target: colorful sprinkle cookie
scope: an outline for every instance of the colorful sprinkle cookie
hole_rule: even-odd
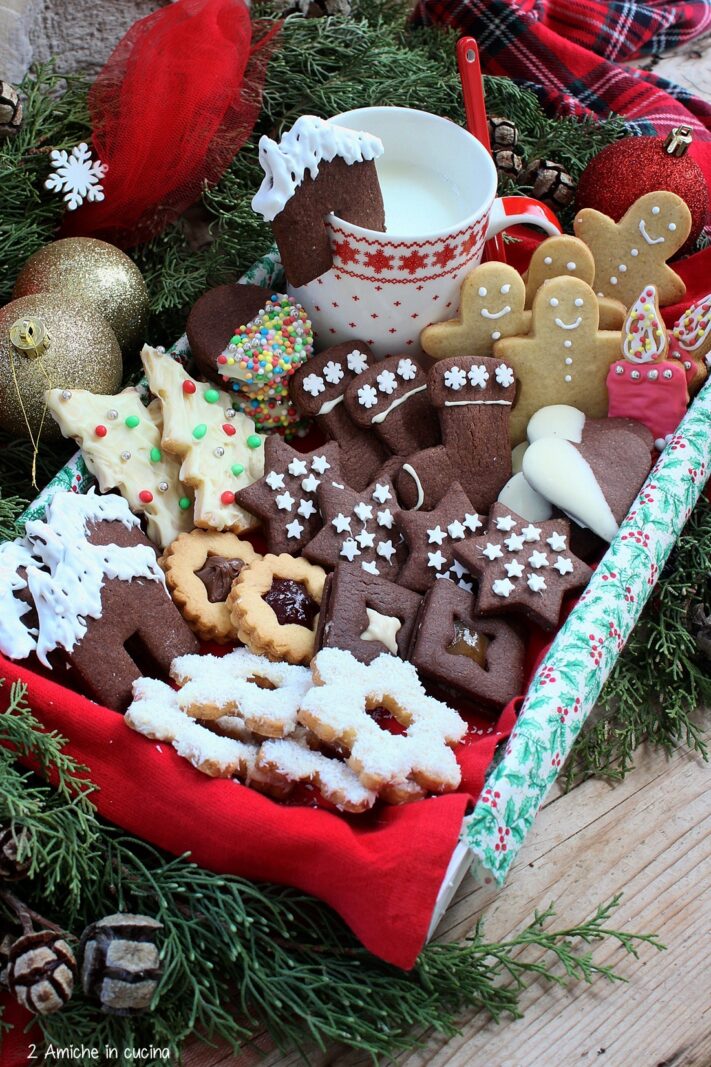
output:
[[[226,348],[217,358],[217,366],[225,382],[233,388],[248,391],[261,388],[267,384],[286,382],[288,378],[313,352],[313,334],[310,321],[304,309],[290,296],[272,293],[265,301],[264,308],[249,323],[238,325]]]
[[[671,330],[669,358],[680,359],[687,375],[687,380],[690,394],[695,396],[708,376],[709,368],[709,355],[711,351],[711,292],[694,303],[678,318]]]
[[[141,357],[151,391],[159,397],[162,405],[163,430],[162,447],[181,459],[180,478],[195,490],[195,525],[203,528],[228,529],[238,533],[255,527],[255,519],[236,503],[236,493],[263,475],[264,465],[263,437],[255,432],[254,422],[235,411],[228,395],[211,384],[196,381],[174,359],[145,345]]]
[[[162,413],[159,401],[144,407],[137,389],[129,388],[115,395],[98,395],[86,390],[52,389],[45,393],[45,403],[65,437],[70,437],[79,443],[86,466],[96,478],[102,492],[117,488],[134,513],[146,516],[148,536],[162,548],[193,527],[193,492],[179,481],[180,461],[162,448]]]
[[[569,544],[570,524],[564,519],[555,519],[536,524],[529,522],[497,502],[491,509],[487,531],[454,548],[454,553],[464,567],[479,579],[475,607],[478,615],[520,614],[545,629],[554,629],[558,623],[564,595],[587,584],[592,573],[588,566],[571,553]]]

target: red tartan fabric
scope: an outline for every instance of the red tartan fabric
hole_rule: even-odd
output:
[[[681,122],[691,126],[697,140],[711,140],[711,104],[651,72],[625,67],[622,63],[677,47],[711,30],[711,2],[704,0],[677,3],[661,0],[639,3],[628,0],[610,3],[593,0],[418,0],[412,16],[415,24],[446,26],[476,37],[485,74],[502,75],[532,85],[549,112],[560,115],[623,116],[637,133],[662,134]]]

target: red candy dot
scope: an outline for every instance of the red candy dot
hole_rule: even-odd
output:
[[[227,363],[227,357],[222,354],[217,358],[217,360],[218,364],[223,365]]]
[[[236,431],[235,427],[229,423],[225,423],[222,427],[223,430],[227,436],[231,436],[235,435]]]
[[[143,503],[147,504],[153,501],[153,495],[149,490],[144,490],[139,493],[139,500]]]
[[[228,491],[224,491],[220,497],[222,504],[227,505],[233,504],[235,500],[235,496],[234,492]]]
[[[104,425],[100,424],[95,427],[95,435],[100,438],[102,438],[106,436],[108,432],[107,427]]]
[[[184,393],[190,395],[194,394],[196,391],[196,386],[194,382],[188,379],[183,382],[182,388]]]

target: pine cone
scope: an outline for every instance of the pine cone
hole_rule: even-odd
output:
[[[31,864],[31,857],[26,856],[21,860],[17,859],[21,846],[29,840],[29,833],[25,827],[17,830],[12,825],[0,826],[0,880],[9,881],[14,881],[22,879],[28,874]]]
[[[103,1013],[121,1016],[138,1015],[149,1008],[162,971],[159,952],[155,942],[156,935],[163,925],[152,917],[118,913],[104,918],[88,926],[81,937],[80,949],[83,953],[81,972],[83,992],[100,1000]]]
[[[498,174],[513,178],[517,178],[523,167],[523,160],[516,150],[503,148],[493,151],[493,158]]]
[[[519,132],[515,123],[511,120],[507,118],[496,116],[488,116],[488,124],[491,150],[495,152],[497,148],[506,148],[510,149],[517,146],[519,138]]]
[[[531,195],[554,209],[566,207],[572,203],[575,195],[576,185],[573,179],[560,164],[550,160],[536,159],[530,162],[519,178],[522,185],[532,185]]]
[[[0,138],[13,136],[19,131],[23,118],[22,105],[18,94],[13,86],[0,80]]]
[[[10,991],[22,1006],[37,1014],[49,1014],[60,1010],[71,998],[77,969],[75,958],[68,944],[61,935],[49,930],[43,930],[27,933],[19,937],[10,947],[7,971],[7,983]]]

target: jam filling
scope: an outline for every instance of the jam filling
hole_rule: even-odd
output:
[[[319,611],[319,606],[308,592],[304,584],[293,580],[275,577],[269,590],[262,598],[273,610],[280,625],[296,624],[312,629],[315,618]]]

